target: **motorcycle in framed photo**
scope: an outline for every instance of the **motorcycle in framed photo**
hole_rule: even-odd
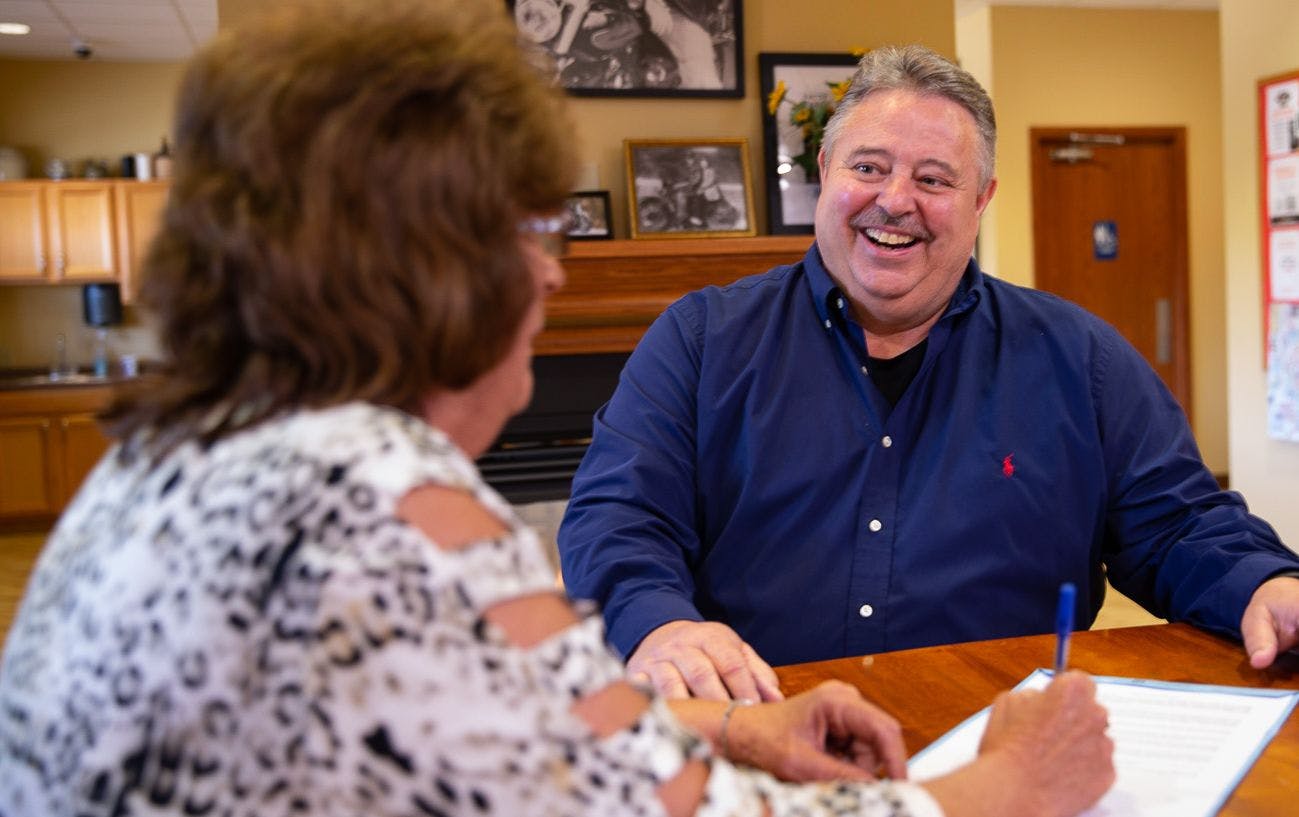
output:
[[[744,97],[741,0],[505,0],[523,37],[550,55],[558,83],[575,95],[650,97]]]
[[[739,138],[706,140],[625,140],[631,238],[722,237],[755,235],[747,139]]]

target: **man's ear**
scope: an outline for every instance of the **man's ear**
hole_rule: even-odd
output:
[[[981,216],[985,209],[992,199],[997,187],[997,180],[994,176],[987,184],[984,189],[979,195],[976,203],[977,213]]]

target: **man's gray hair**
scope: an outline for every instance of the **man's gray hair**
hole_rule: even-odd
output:
[[[958,104],[973,116],[980,139],[980,189],[985,187],[993,175],[995,159],[996,126],[993,106],[989,95],[971,74],[935,52],[920,45],[880,47],[865,54],[860,61],[849,88],[825,128],[823,147],[826,164],[846,120],[854,108],[872,93],[893,90],[908,90],[919,94],[940,96]]]

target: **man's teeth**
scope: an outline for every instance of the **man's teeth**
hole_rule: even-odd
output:
[[[911,236],[893,233],[873,228],[867,228],[864,232],[867,237],[874,243],[886,246],[895,247],[907,246],[916,242],[918,240]]]

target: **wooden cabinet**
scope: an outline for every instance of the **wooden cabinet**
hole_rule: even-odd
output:
[[[59,506],[58,474],[52,465],[56,453],[51,418],[43,416],[0,417],[0,514],[7,517],[43,515],[56,512]]]
[[[85,477],[110,446],[110,441],[98,428],[94,416],[109,400],[108,387],[6,390],[0,393],[0,521],[52,517],[61,511],[75,494]]]
[[[138,182],[130,180],[58,181],[32,181],[0,182],[0,283],[41,284],[64,284],[115,281],[121,283],[123,302],[133,301],[143,256],[159,224],[168,189],[167,181]]]
[[[140,272],[149,244],[161,223],[162,211],[168,195],[169,183],[165,181],[131,182],[124,181],[116,184],[114,189],[117,218],[118,269],[122,300],[126,303],[134,302],[140,279]]]
[[[74,283],[116,280],[118,266],[112,181],[33,181],[0,183],[0,280],[21,283]]]
[[[0,280],[43,280],[46,272],[46,233],[43,206],[43,186],[39,183],[9,182],[0,184]]]

